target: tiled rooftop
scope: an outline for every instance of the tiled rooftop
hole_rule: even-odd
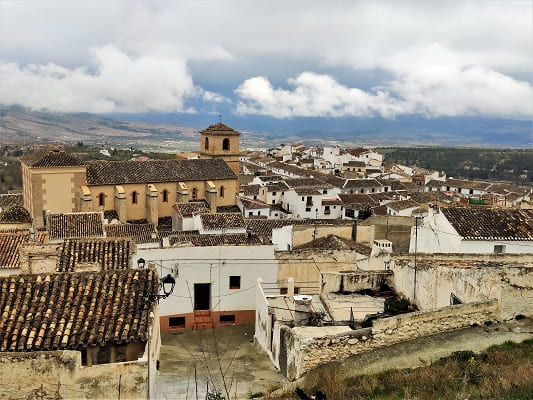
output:
[[[3,210],[15,205],[22,206],[23,206],[23,197],[22,193],[17,193],[15,194],[0,194],[0,210]]]
[[[12,232],[0,232],[0,269],[4,269],[19,268],[19,250],[30,240],[30,236],[28,231],[16,231]]]
[[[218,213],[240,213],[241,211],[237,205],[228,205],[226,206],[217,206],[216,211]]]
[[[253,231],[256,234],[263,237],[271,237],[273,229],[281,228],[286,226],[293,225],[340,225],[338,226],[347,225],[352,225],[354,221],[338,219],[265,219],[246,219],[246,223]]]
[[[173,205],[173,209],[175,210],[177,214],[183,217],[191,217],[193,214],[208,213],[210,212],[210,207],[206,201],[202,200],[203,201],[195,201],[184,203],[177,203]]]
[[[259,190],[261,187],[261,185],[256,184],[253,184],[249,185],[241,185],[240,188],[240,193],[246,196],[252,196],[257,195],[259,194]]]
[[[147,223],[145,224],[112,224],[104,226],[107,238],[129,238],[133,239],[137,243],[149,243],[158,242],[159,240],[156,233],[155,226],[152,224]]]
[[[50,240],[70,238],[97,237],[101,237],[104,235],[103,230],[103,217],[101,212],[82,212],[78,213],[52,214],[47,215],[47,226]]]
[[[129,239],[118,238],[120,239],[68,239],[64,240],[60,248],[60,255],[57,267],[57,272],[74,272],[77,265],[81,263],[93,263],[97,262],[101,264],[103,270],[122,269],[128,269],[131,256],[135,251],[135,244]]]
[[[347,179],[343,187],[346,188],[367,188],[378,187],[382,187],[382,183],[381,185],[376,179]]]
[[[313,178],[289,178],[284,180],[290,188],[300,187],[310,187],[320,189],[326,188],[330,188],[333,186],[319,179]]]
[[[74,156],[65,152],[63,147],[51,145],[48,145],[30,154],[22,156],[19,158],[21,162],[31,167],[39,168],[54,167],[59,167],[82,166],[83,162]]]
[[[261,241],[257,235],[237,234],[201,234],[179,233],[169,235],[169,242],[171,246],[178,245],[190,244],[193,246],[210,246],[233,245],[260,245]]]
[[[371,248],[365,245],[359,244],[354,241],[350,240],[334,235],[328,235],[328,236],[317,239],[304,244],[295,248],[294,250],[314,249],[329,250],[354,250],[363,255],[370,256]]]
[[[145,297],[158,293],[159,285],[156,271],[148,269],[71,273],[23,275],[0,278],[0,351],[35,351],[77,349],[109,343],[121,344],[132,342],[142,342],[147,340],[147,333],[149,305],[144,301]]]
[[[533,210],[499,209],[501,208],[453,208],[442,208],[442,212],[460,236],[467,240],[498,240],[529,241],[533,240]]]
[[[256,200],[252,200],[244,197],[238,197],[240,201],[241,201],[245,208],[250,209],[270,208],[270,205],[267,204],[261,201]]]
[[[31,222],[31,218],[29,213],[23,206],[14,204],[8,207],[0,212],[0,223],[27,223]]]
[[[419,206],[419,203],[418,203],[413,200],[400,200],[402,201],[398,201],[387,203],[386,206],[394,210],[399,211],[411,208],[415,208]]]
[[[318,189],[310,187],[297,187],[293,189],[296,193],[298,195],[303,196],[322,195],[322,194]]]
[[[200,131],[200,133],[218,134],[227,136],[228,135],[239,135],[240,133],[236,131],[232,128],[220,122],[217,123],[212,125],[211,125],[205,129]]]
[[[201,214],[200,217],[203,229],[208,230],[233,229],[246,228],[246,224],[242,214],[238,213],[219,213],[215,214]]]
[[[87,185],[100,185],[138,183],[178,182],[183,181],[201,181],[227,179],[235,179],[236,175],[226,163],[220,159],[194,159],[190,160],[159,160],[137,161],[96,161],[90,162],[87,166]]]

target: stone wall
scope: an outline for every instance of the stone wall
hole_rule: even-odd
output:
[[[16,398],[37,399],[41,389],[41,384],[45,394],[44,398],[83,399],[108,398],[118,398],[118,389],[120,380],[121,398],[128,399],[146,399],[146,389],[147,367],[145,361],[136,361],[108,364],[103,364],[87,367],[81,366],[81,352],[67,350],[63,351],[17,353],[0,353],[0,399],[12,399]]]
[[[391,285],[392,279],[392,271],[351,271],[349,272],[322,272],[322,292],[326,293],[337,292],[356,292],[367,289],[374,290],[379,290],[382,285]]]
[[[20,249],[19,262],[20,274],[26,274],[53,273],[56,271],[56,267],[59,257],[59,244],[46,244],[44,245],[29,245]]]
[[[342,360],[356,354],[377,348],[412,339],[445,331],[457,329],[496,320],[499,313],[499,306],[496,300],[444,307],[435,311],[410,313],[382,319],[375,321],[373,327],[356,330],[349,330],[333,335],[327,334],[327,327],[312,327],[316,332],[310,336],[309,332],[311,327],[295,328],[284,327],[285,333],[283,346],[287,351],[285,374],[291,380],[297,379],[310,370],[323,363],[335,360]],[[321,337],[320,330],[325,333]],[[280,353],[280,369],[282,357]]]
[[[456,255],[433,257],[424,255],[418,258],[416,280],[416,300],[414,285],[414,259],[410,257],[396,258],[391,264],[391,269],[394,274],[393,283],[394,289],[416,303],[420,310],[433,310],[450,304],[450,297],[452,293],[464,303],[468,303],[492,299],[499,299],[502,319],[510,319],[517,315],[533,316],[533,266],[523,263],[523,256],[498,258],[492,257],[484,258],[476,255],[476,259],[472,261],[471,256],[462,258]]]

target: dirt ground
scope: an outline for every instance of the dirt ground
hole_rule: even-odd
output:
[[[258,346],[253,343],[254,324],[228,326],[200,331],[185,331],[178,333],[161,333],[162,341],[160,359],[160,369],[156,385],[156,398],[163,399],[196,400],[196,391],[199,399],[205,399],[208,380],[210,390],[214,389],[212,384],[225,395],[227,387],[232,399],[249,399],[250,395],[267,392],[267,390],[283,386],[287,381],[274,367],[267,355]]]

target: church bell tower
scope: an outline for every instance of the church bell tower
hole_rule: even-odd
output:
[[[239,140],[240,133],[220,122],[216,124],[212,125],[205,129],[200,131],[201,139],[200,158],[207,159],[212,159],[219,158],[224,160],[230,167],[238,177],[240,161]]]

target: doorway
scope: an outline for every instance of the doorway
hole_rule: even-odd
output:
[[[210,283],[199,283],[194,285],[194,310],[210,310]]]

